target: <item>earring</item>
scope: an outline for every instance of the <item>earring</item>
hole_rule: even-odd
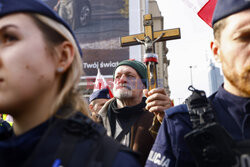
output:
[[[58,67],[57,70],[57,72],[61,73],[62,71],[63,73],[64,68],[62,67]]]

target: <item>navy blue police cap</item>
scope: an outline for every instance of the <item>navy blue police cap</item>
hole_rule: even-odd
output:
[[[96,99],[110,99],[110,97],[109,90],[107,88],[103,88],[105,89],[102,89],[95,91],[91,94],[89,98],[89,102],[91,102]]]
[[[215,23],[220,20],[235,13],[237,13],[250,8],[250,0],[217,0],[217,3],[214,12],[213,16],[212,25],[214,26]]]
[[[43,2],[40,0],[1,0],[0,3],[0,17],[2,17],[9,14],[24,12],[31,13],[35,13],[43,15],[48,17],[56,21],[64,26],[72,35],[78,48],[80,54],[82,57],[82,52],[78,42],[72,30],[68,24],[55,12],[47,5]]]

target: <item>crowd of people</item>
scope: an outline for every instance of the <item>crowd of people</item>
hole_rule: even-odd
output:
[[[250,166],[250,142],[246,141],[250,139],[250,0],[218,0],[213,16],[214,41],[211,42],[211,50],[216,60],[221,63],[224,76],[224,82],[218,90],[207,99],[202,91],[194,89],[196,95],[191,97],[194,102],[172,107],[171,101],[164,88],[156,88],[147,91],[147,69],[144,63],[133,59],[121,61],[116,67],[113,74],[114,87],[112,91],[115,96],[111,99],[107,88],[93,92],[89,98],[89,105],[82,99],[82,95],[77,88],[82,74],[82,51],[73,31],[67,23],[52,9],[39,0],[0,0],[0,114],[9,114],[14,121],[11,125],[1,117],[0,122],[0,166],[40,167],[49,166],[57,167],[62,166],[75,167],[79,166],[94,167],[98,166],[109,167],[135,167],[139,166],[156,167],[175,167],[214,166],[218,167],[245,166]],[[200,121],[199,125],[193,123],[196,117]]]

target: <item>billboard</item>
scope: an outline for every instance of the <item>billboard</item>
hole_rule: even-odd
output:
[[[129,35],[129,0],[42,0],[46,3],[52,8],[71,26],[75,33],[78,40],[83,51],[83,68],[86,76],[92,77],[97,75],[97,69],[98,67],[103,75],[112,75],[114,69],[119,62],[125,59],[129,59],[129,48],[120,48],[120,37],[123,36]]]

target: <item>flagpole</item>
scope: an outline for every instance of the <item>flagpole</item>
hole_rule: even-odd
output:
[[[149,0],[145,0],[145,14],[149,14]]]

